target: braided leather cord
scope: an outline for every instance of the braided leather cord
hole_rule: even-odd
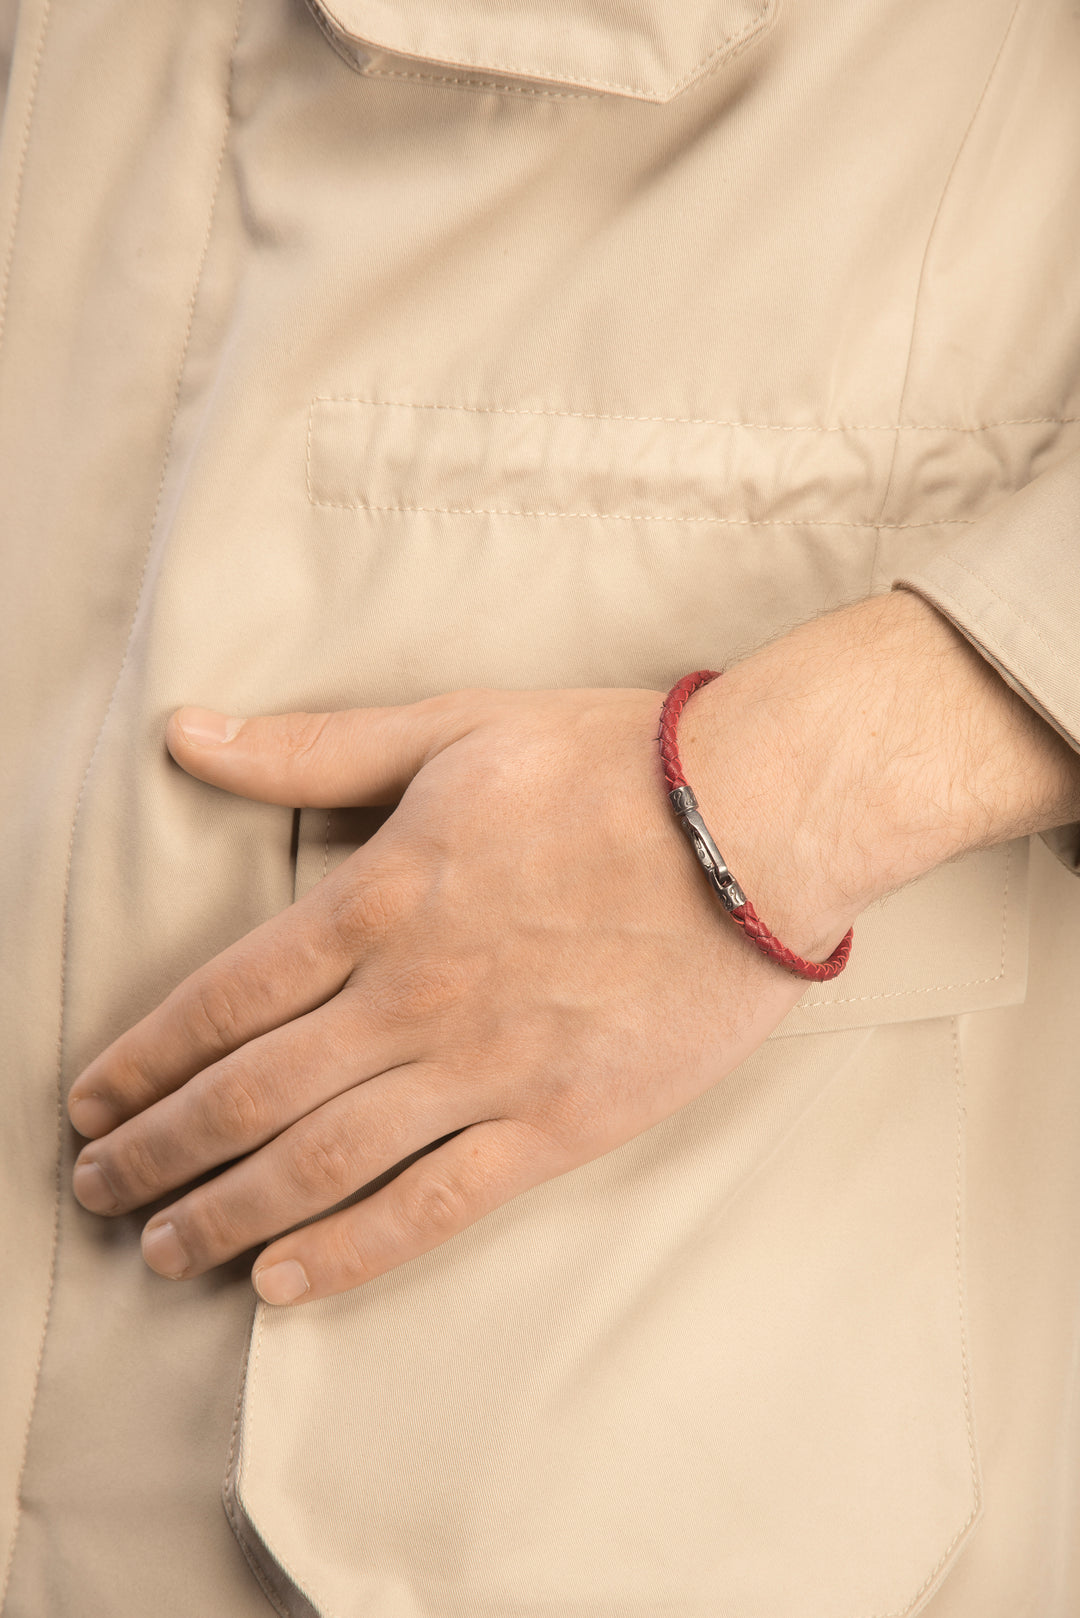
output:
[[[825,982],[837,976],[847,964],[853,943],[853,928],[849,930],[826,961],[821,963],[805,959],[784,945],[759,918],[748,899],[744,904],[730,910],[731,917],[755,946],[770,959],[794,974],[811,981]],[[667,695],[662,708],[658,741],[663,769],[669,792],[679,788],[688,788],[677,745],[677,727],[684,707],[694,692],[719,677],[719,671],[702,670],[688,675],[678,682]]]

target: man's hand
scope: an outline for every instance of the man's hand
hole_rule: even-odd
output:
[[[76,1127],[97,1138],[74,1170],[77,1196],[97,1213],[129,1212],[228,1162],[231,1166],[152,1219],[143,1240],[147,1262],[166,1275],[195,1275],[328,1209],[411,1154],[451,1135],[373,1196],[277,1242],[258,1261],[258,1290],[273,1302],[340,1292],[426,1250],[522,1190],[609,1150],[677,1109],[743,1059],[796,1001],[803,987],[753,954],[716,905],[667,805],[654,742],[661,694],[633,690],[559,693],[464,693],[401,709],[247,720],[228,743],[201,742],[189,712],[169,726],[171,750],[195,774],[247,795],[288,804],[338,805],[402,800],[382,830],[307,896],[188,978],[159,1008],[105,1051],[77,1081],[69,1107]]]
[[[98,1214],[126,1213],[223,1169],[152,1218],[143,1235],[146,1261],[164,1276],[191,1277],[267,1240],[254,1272],[260,1295],[277,1304],[334,1295],[429,1249],[523,1190],[607,1152],[675,1111],[744,1060],[798,1000],[805,986],[760,956],[723,914],[669,811],[655,749],[658,691],[464,692],[400,708],[232,721],[184,709],[169,722],[168,747],[190,773],[230,791],[284,805],[398,804],[381,830],[304,898],[200,969],[84,1070],[70,1093],[71,1121],[92,1140],[75,1165],[75,1195]],[[814,622],[753,656],[690,701],[679,732],[684,763],[710,828],[765,921],[800,953],[825,956],[867,902],[963,849],[1063,822],[1080,810],[1080,762],[928,606],[899,594]],[[434,1146],[364,1201],[327,1213],[381,1173]]]

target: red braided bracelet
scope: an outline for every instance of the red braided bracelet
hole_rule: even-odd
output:
[[[699,860],[728,913],[760,951],[795,975],[814,981],[827,981],[837,976],[847,965],[854,937],[851,928],[826,961],[820,964],[803,958],[784,946],[762,922],[732,875],[698,811],[697,800],[683,773],[675,732],[683,709],[692,693],[720,676],[717,670],[693,672],[677,683],[666,696],[661,712],[659,738],[660,753],[671,802]]]

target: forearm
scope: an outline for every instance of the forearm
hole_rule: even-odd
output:
[[[814,620],[760,650],[695,695],[685,713],[681,733],[684,764],[719,844],[766,920],[795,947],[820,957],[868,904],[941,863],[968,851],[1080,818],[1080,759],[942,616],[915,595],[900,590]]]

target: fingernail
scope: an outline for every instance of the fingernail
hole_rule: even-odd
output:
[[[155,1226],[147,1226],[143,1232],[142,1249],[144,1260],[152,1270],[165,1277],[175,1279],[182,1277],[189,1267],[189,1259],[171,1221]]]
[[[267,1303],[281,1305],[293,1302],[309,1290],[310,1283],[302,1266],[296,1261],[288,1260],[269,1265],[253,1273],[253,1281],[259,1296]]]
[[[195,707],[181,709],[176,718],[177,727],[187,740],[201,746],[216,746],[229,742],[236,734],[243,723],[242,719]]]
[[[96,1138],[109,1132],[120,1122],[119,1114],[95,1093],[79,1097],[71,1096],[68,1103],[69,1118],[77,1132],[87,1138]]]
[[[119,1203],[102,1169],[95,1162],[76,1165],[73,1174],[73,1187],[76,1198],[89,1211],[101,1214],[111,1212],[119,1207]]]

